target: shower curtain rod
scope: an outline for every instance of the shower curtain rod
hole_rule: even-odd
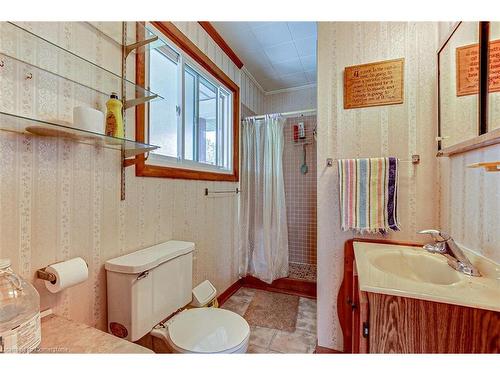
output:
[[[314,109],[309,109],[297,111],[293,111],[280,113],[282,115],[286,117],[297,115],[301,114],[302,115],[309,113],[316,113],[316,109],[312,108]],[[251,116],[245,118],[264,119],[266,115],[258,115],[256,116]]]

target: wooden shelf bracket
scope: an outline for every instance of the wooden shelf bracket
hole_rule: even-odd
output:
[[[124,109],[127,109],[138,105],[143,104],[150,101],[155,99],[159,97],[158,96],[157,94],[153,94],[155,95],[146,96],[128,100],[125,100],[124,105]]]
[[[158,36],[154,36],[154,37],[131,44],[124,47],[124,54],[125,58],[134,50],[141,47],[154,42],[158,40]]]

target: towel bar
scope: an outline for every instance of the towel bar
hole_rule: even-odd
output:
[[[419,154],[415,154],[411,156],[411,160],[399,160],[399,162],[407,163],[410,162],[413,164],[419,164],[421,159]],[[340,159],[327,158],[326,161],[326,166],[328,167],[332,167],[334,161],[339,160]]]
[[[238,188],[237,188],[234,190],[227,190],[211,191],[207,188],[205,188],[205,194],[203,195],[207,196],[210,194],[224,194],[233,193],[237,194],[241,192],[242,191]]]

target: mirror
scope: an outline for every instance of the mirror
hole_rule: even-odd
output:
[[[490,22],[489,33],[490,46],[489,53],[489,80],[488,103],[488,116],[487,131],[490,132],[500,128],[500,22]]]
[[[474,138],[478,136],[480,127],[478,114],[479,106],[479,22],[460,22],[438,52],[439,80],[438,84],[439,96],[439,150],[443,149]]]

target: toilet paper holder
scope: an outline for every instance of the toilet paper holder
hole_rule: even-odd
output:
[[[46,271],[46,267],[40,269],[38,269],[36,273],[36,277],[39,279],[45,280],[50,282],[53,284],[55,284],[57,280],[57,276],[55,274]],[[86,261],[85,263],[87,266],[88,269],[88,264]]]
[[[45,271],[45,268],[41,268],[43,269],[38,269],[36,274],[37,278],[51,282],[54,285],[57,279],[57,278],[55,274]]]

